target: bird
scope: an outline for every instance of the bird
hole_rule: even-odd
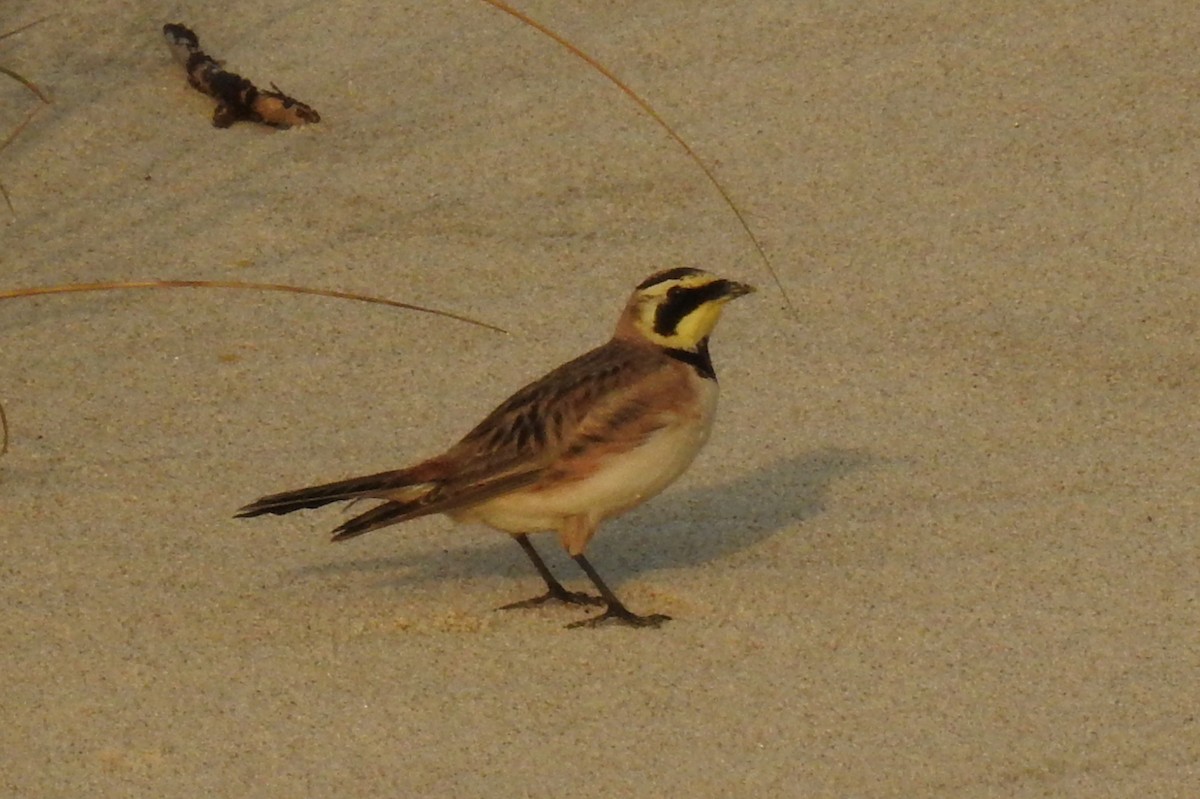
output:
[[[605,607],[601,613],[566,626],[579,627],[615,622],[636,627],[657,627],[671,618],[664,614],[637,615],[627,608],[597,572],[584,553],[602,523],[655,497],[687,469],[710,436],[719,390],[708,344],[727,302],[755,291],[752,286],[688,266],[657,271],[636,286],[620,314],[612,337],[605,343],[565,363],[514,393],[447,451],[412,466],[264,496],[238,510],[237,518],[284,514],[337,502],[376,499],[382,502],[333,529],[332,540],[341,542],[377,529],[431,514],[444,514],[458,522],[480,523],[513,536],[547,586],[544,594],[505,605],[501,609],[536,607],[548,602]],[[557,533],[561,545],[594,585],[600,596],[567,590],[551,572],[528,536],[544,532]]]

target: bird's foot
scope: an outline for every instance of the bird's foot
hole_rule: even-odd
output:
[[[556,589],[552,588],[542,595],[500,606],[497,610],[521,609],[539,607],[547,603],[554,602],[573,605],[599,605],[605,603],[602,598],[581,592],[571,592],[560,586]]]
[[[653,614],[642,616],[633,613],[620,604],[609,603],[603,614],[566,625],[567,628],[595,627],[606,623],[617,623],[635,627],[659,627],[663,622],[671,620],[670,616],[663,614]]]

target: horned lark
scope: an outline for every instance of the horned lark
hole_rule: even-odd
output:
[[[410,467],[266,496],[240,509],[238,517],[285,513],[344,500],[378,499],[384,502],[333,530],[333,541],[342,541],[382,527],[434,513],[443,513],[458,521],[479,522],[513,536],[547,585],[546,594],[503,607],[530,607],[551,600],[575,604],[604,604],[604,613],[569,626],[615,621],[638,626],[657,626],[670,617],[660,614],[642,616],[629,612],[585,557],[585,549],[601,523],[642,503],[661,492],[687,468],[710,435],[718,392],[708,341],[726,303],[752,291],[752,287],[687,267],[658,272],[642,282],[630,296],[611,339],[518,391],[446,452]],[[569,591],[554,577],[528,538],[531,533],[556,531],[563,546],[594,584],[600,597]]]

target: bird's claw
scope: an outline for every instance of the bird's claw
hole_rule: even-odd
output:
[[[527,599],[514,602],[496,608],[502,610],[521,609],[538,607],[551,602],[574,605],[599,605],[605,603],[602,598],[582,592],[574,592],[559,588],[559,590],[552,589],[541,595]]]
[[[670,616],[663,614],[652,614],[641,616],[633,613],[621,605],[609,604],[604,613],[597,616],[579,621],[566,625],[567,629],[586,627],[593,627],[609,623],[616,623],[636,627],[659,627],[663,622],[671,620]]]

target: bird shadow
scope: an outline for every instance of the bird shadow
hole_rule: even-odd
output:
[[[865,451],[829,448],[780,459],[726,482],[669,493],[602,527],[589,550],[589,556],[615,584],[644,573],[702,564],[743,551],[783,530],[800,524],[824,511],[826,495],[834,481],[878,461]],[[494,534],[494,542],[481,546],[473,540],[404,555],[343,560],[307,566],[296,570],[295,577],[308,578],[350,573],[375,573],[383,576],[378,585],[392,587],[457,579],[535,574],[523,554],[504,534]],[[551,569],[573,580],[577,571],[552,535],[533,537]]]

